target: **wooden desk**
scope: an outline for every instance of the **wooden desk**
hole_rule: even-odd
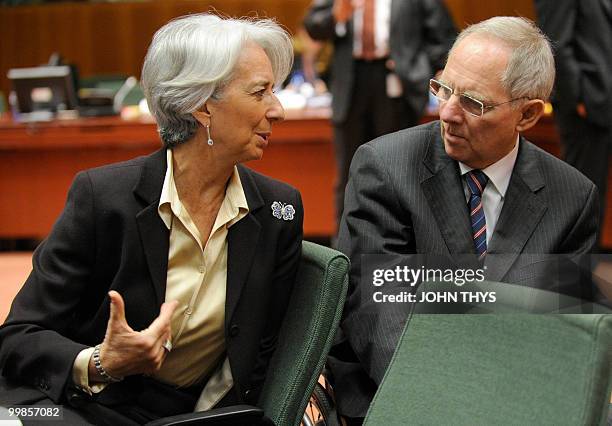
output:
[[[83,119],[46,123],[24,124],[13,123],[8,116],[0,117],[0,238],[44,238],[62,209],[69,186],[75,174],[80,170],[148,154],[159,148],[160,144],[155,125],[150,119],[124,120],[114,117]],[[332,142],[332,131],[327,111],[297,112],[289,111],[285,121],[275,126],[270,144],[262,160],[248,163],[249,167],[292,184],[302,192],[305,210],[305,235],[309,237],[329,237],[335,233],[333,194],[335,167]],[[526,134],[527,138],[555,155],[559,155],[559,139],[551,117],[545,117],[536,127]],[[604,245],[612,248],[612,215],[608,209],[604,234]],[[424,121],[436,119],[428,116]]]
[[[63,207],[68,189],[75,174],[81,170],[148,154],[161,147],[155,124],[150,119],[122,120],[116,117],[93,118],[45,123],[17,124],[5,116],[0,118],[0,238],[45,238]],[[332,131],[327,119],[328,113],[324,111],[299,114],[288,113],[288,119],[274,127],[271,142],[262,160],[249,162],[248,166],[265,174],[279,178],[295,186],[301,191],[305,209],[305,234],[310,237],[328,237],[335,231],[333,208],[333,182],[335,178],[335,167],[332,144]]]

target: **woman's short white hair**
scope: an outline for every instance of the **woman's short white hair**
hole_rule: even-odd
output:
[[[471,25],[460,33],[450,51],[449,56],[460,42],[471,35],[490,37],[500,40],[513,50],[506,68],[500,79],[503,86],[511,98],[548,99],[553,88],[555,77],[555,69],[553,52],[549,41],[539,28],[531,21],[525,18],[517,17],[499,16]]]
[[[144,61],[142,73],[142,87],[152,114],[156,119],[161,139],[168,148],[193,138],[199,124],[191,114],[201,108],[210,97],[218,97],[224,85],[230,81],[238,58],[242,50],[248,42],[255,42],[265,51],[271,63],[276,83],[280,84],[287,77],[293,62],[293,50],[289,34],[272,19],[240,18],[242,19],[224,18],[209,14],[196,14],[174,19],[157,31],[150,46]]]

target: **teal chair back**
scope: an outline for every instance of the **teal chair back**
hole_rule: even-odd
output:
[[[608,314],[462,314],[414,314],[409,318],[393,358],[366,417],[365,425],[573,425],[605,425],[610,400],[612,349],[612,315]]]
[[[302,247],[302,257],[297,274],[297,278],[285,318],[279,336],[277,347],[269,368],[270,373],[263,388],[260,404],[265,414],[278,426],[291,426],[299,424],[317,380],[322,370],[340,320],[348,286],[348,277],[349,261],[344,255],[337,251],[310,242],[304,241]]]

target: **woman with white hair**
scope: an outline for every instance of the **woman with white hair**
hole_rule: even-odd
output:
[[[243,162],[261,158],[270,140],[273,125],[283,119],[283,110],[273,90],[288,74],[293,56],[288,34],[271,20],[225,19],[202,13],[173,20],[156,33],[143,65],[142,82],[149,107],[157,122],[164,148],[152,155],[79,173],[70,189],[66,205],[47,240],[35,250],[32,273],[14,301],[9,316],[0,330],[0,366],[6,379],[0,394],[0,406],[20,403],[64,405],[64,422],[106,424],[140,423],[170,415],[238,403],[257,403],[292,287],[300,255],[303,213],[299,191],[241,166]],[[16,385],[20,392],[6,392]]]

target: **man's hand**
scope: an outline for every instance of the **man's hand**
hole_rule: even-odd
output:
[[[118,292],[110,290],[109,295],[111,301],[110,316],[105,337],[100,349],[100,359],[105,372],[114,377],[122,377],[137,374],[152,374],[160,369],[167,353],[163,346],[164,342],[171,337],[171,321],[172,315],[177,306],[178,302],[174,301],[162,304],[159,316],[151,323],[149,327],[141,331],[135,331],[126,323],[124,301]],[[93,360],[90,360],[89,371],[89,376],[92,381],[101,381],[102,379],[93,365]]]

